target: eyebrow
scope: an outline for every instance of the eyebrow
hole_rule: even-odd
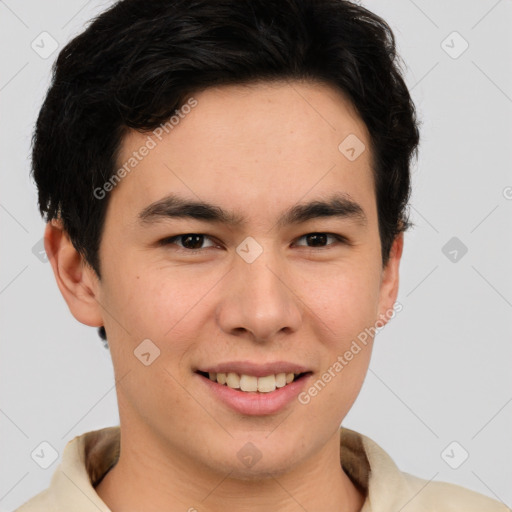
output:
[[[206,202],[189,200],[174,194],[170,194],[144,208],[138,215],[139,222],[144,225],[155,223],[170,218],[190,218],[215,223],[220,223],[235,226],[245,225],[247,221],[245,217],[237,212],[224,210],[220,206]],[[362,226],[367,226],[367,217],[362,207],[345,193],[337,193],[325,199],[319,199],[304,203],[296,204],[281,214],[277,222],[278,227],[306,222],[313,219],[334,217],[351,220]]]

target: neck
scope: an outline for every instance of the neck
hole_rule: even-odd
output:
[[[290,471],[270,474],[256,480],[246,480],[230,477],[231,472],[216,472],[188,458],[183,452],[170,454],[151,442],[141,442],[140,438],[123,437],[118,463],[105,475],[95,490],[112,512],[141,509],[147,512],[172,512],[222,512],[228,507],[239,512],[265,512],[272,509],[282,512],[302,512],[306,510],[321,510],[325,512],[360,512],[365,498],[342,469],[339,453],[339,430],[315,457],[304,461]]]

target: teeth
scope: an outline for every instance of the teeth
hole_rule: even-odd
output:
[[[250,392],[254,392],[258,390],[258,378],[253,376],[244,375],[240,375],[240,389],[243,391]]]
[[[272,375],[268,375],[270,376],[261,377],[257,379],[257,388],[259,392],[270,392],[275,391],[276,387],[276,376]]]
[[[222,385],[226,385],[231,388],[236,389],[240,389],[245,392],[263,392],[265,393],[275,391],[276,388],[280,388],[292,382],[296,376],[294,373],[281,373],[274,375],[270,375],[262,377],[257,377],[243,374],[242,376],[235,373],[219,373],[209,372],[209,379]]]
[[[236,389],[240,388],[240,378],[238,374],[234,373],[228,373],[226,379],[226,384],[230,387],[234,389]]]
[[[286,374],[284,373],[280,373],[276,375],[275,380],[276,387],[280,388],[285,386],[287,382],[286,379]]]

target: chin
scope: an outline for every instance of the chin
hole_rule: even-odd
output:
[[[282,460],[276,460],[263,462],[264,456],[252,466],[244,467],[244,464],[240,462],[233,467],[232,465],[226,463],[225,473],[229,473],[229,478],[237,480],[250,482],[270,480],[287,473],[291,470],[290,461],[290,457],[283,455]]]
[[[243,480],[264,479],[289,472],[297,463],[301,456],[306,456],[293,435],[285,435],[277,430],[268,430],[259,432],[259,436],[252,435],[241,442],[236,442],[234,452],[235,458],[233,462],[233,450],[228,448],[228,458],[227,463],[230,467],[227,471],[233,471],[232,476],[236,475]]]

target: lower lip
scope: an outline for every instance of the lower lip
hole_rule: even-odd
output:
[[[294,400],[304,388],[312,375],[311,373],[306,375],[281,388],[278,388],[274,391],[265,393],[261,392],[245,392],[231,388],[226,385],[222,385],[198,373],[199,377],[218,398],[223,402],[239,413],[247,415],[270,415],[278,412]]]

